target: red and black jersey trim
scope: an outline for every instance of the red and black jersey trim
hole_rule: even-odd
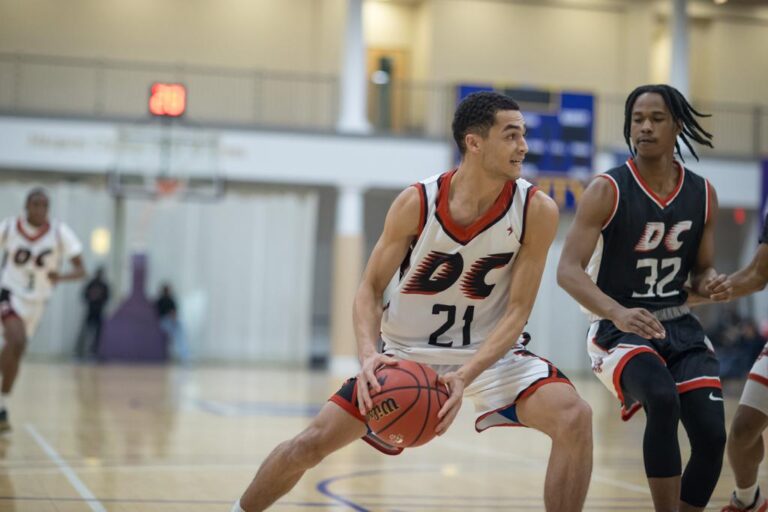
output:
[[[522,222],[522,226],[520,238],[520,242],[522,245],[526,231],[528,210],[530,202],[534,195],[539,189],[537,186],[531,186],[527,192],[526,197],[526,201],[523,210]]]
[[[643,178],[636,166],[635,161],[631,158],[627,160],[627,164],[635,180],[648,197],[660,207],[665,208],[670,205],[679,194],[682,189],[685,179],[686,170],[679,162],[675,161],[674,164],[678,168],[680,173],[678,178],[678,182],[675,188],[667,197],[663,198],[656,194]]]
[[[399,278],[402,279],[405,275],[410,267],[411,263],[411,258],[415,244],[415,240],[410,246],[403,260],[400,265],[399,270]]]
[[[420,201],[420,216],[418,228],[418,232],[416,238],[417,241],[426,225],[427,213],[428,209],[427,200],[427,194],[425,185],[422,183],[417,183],[411,186],[415,187],[419,191]]]
[[[45,235],[50,229],[50,223],[46,222],[35,234],[30,234],[25,231],[23,225],[20,218],[17,218],[17,229],[21,235],[29,241],[33,242],[39,239]]]
[[[400,265],[400,279],[404,276],[410,266],[412,253],[421,235],[426,224],[428,208],[426,186],[420,182],[411,185],[418,190],[420,199],[420,215],[418,229],[417,233],[414,239],[411,243],[407,252],[403,260]]]
[[[504,217],[512,206],[517,186],[516,182],[512,180],[507,182],[492,206],[478,219],[468,226],[463,227],[455,223],[450,215],[449,206],[450,181],[457,170],[453,170],[442,175],[438,180],[438,189],[436,201],[435,216],[446,234],[452,239],[458,243],[465,245],[472,241],[475,237],[491,227]]]
[[[750,373],[748,376],[748,380],[753,380],[751,381],[757,382],[763,385],[768,387],[768,378],[764,377],[763,376],[756,373]]]

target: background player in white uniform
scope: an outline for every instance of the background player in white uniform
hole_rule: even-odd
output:
[[[750,372],[731,426],[727,447],[728,457],[734,472],[736,487],[729,505],[723,508],[723,512],[768,512],[768,500],[760,491],[758,484],[758,469],[765,453],[765,449],[762,434],[768,426],[768,343],[754,364]],[[762,289],[768,284],[768,216],[766,216],[759,247],[751,263],[730,276],[734,297],[744,296]]]
[[[62,281],[80,279],[85,273],[80,255],[82,251],[82,245],[70,228],[62,222],[48,218],[49,198],[43,189],[37,188],[30,191],[25,202],[26,215],[4,219],[0,224],[0,249],[4,253],[0,270],[0,317],[3,327],[4,345],[0,354],[0,370],[2,374],[2,384],[0,400],[0,432],[10,430],[6,401],[12,389],[27,342],[34,334],[44,311],[45,306],[55,284]],[[64,260],[69,260],[73,269],[70,273],[60,275],[59,270]]]
[[[557,230],[558,212],[554,201],[519,178],[527,148],[523,115],[514,101],[495,93],[476,93],[463,100],[454,115],[453,133],[463,157],[458,169],[409,187],[398,196],[387,215],[383,232],[370,257],[354,302],[354,320],[361,371],[338,391],[302,433],[272,450],[234,510],[263,511],[297,483],[303,474],[329,454],[362,437],[381,450],[394,455],[402,451],[369,435],[363,415],[371,408],[370,389],[380,390],[373,371],[382,364],[396,364],[397,357],[427,363],[436,368],[452,393],[439,414],[438,434],[443,434],[457,415],[465,392],[476,403],[478,431],[490,426],[520,424],[542,431],[553,439],[544,492],[546,510],[581,511],[592,471],[591,410],[557,368],[529,352],[518,342],[535,300],[549,247]],[[383,319],[383,292],[399,268],[400,280]],[[376,352],[381,331],[389,356]]]

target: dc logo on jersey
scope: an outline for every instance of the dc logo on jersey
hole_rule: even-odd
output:
[[[41,268],[45,266],[47,259],[54,251],[50,249],[46,249],[42,251],[36,256],[28,249],[22,247],[22,248],[17,249],[13,256],[13,260],[16,265],[23,265],[32,260],[36,266]]]
[[[453,254],[431,251],[420,263],[412,276],[403,288],[403,294],[414,294],[433,295],[446,290],[455,284],[462,276],[464,265],[463,257],[459,253]],[[496,284],[489,285],[485,282],[485,278],[490,271],[508,265],[515,253],[500,253],[481,258],[474,262],[461,280],[461,291],[469,299],[483,299],[489,296]]]
[[[667,231],[665,237],[665,224],[662,222],[648,222],[639,240],[634,248],[636,252],[649,252],[657,248],[663,242],[666,249],[670,252],[675,252],[683,246],[683,242],[680,239],[681,234],[690,230],[693,224],[691,220],[679,221]]]

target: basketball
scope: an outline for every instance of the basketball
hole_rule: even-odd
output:
[[[435,437],[435,428],[439,422],[438,413],[449,396],[447,388],[439,382],[437,373],[428,366],[413,362],[400,360],[396,366],[383,366],[376,370],[377,379],[381,386],[381,391],[371,395],[373,406],[367,415],[367,422],[372,431],[385,442],[397,447],[415,447],[425,444]]]

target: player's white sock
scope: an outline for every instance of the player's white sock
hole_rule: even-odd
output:
[[[752,504],[755,500],[758,487],[757,480],[752,486],[743,489],[736,487],[735,491],[735,495],[738,500],[743,504],[747,506]]]
[[[240,503],[239,499],[238,499],[233,506],[231,512],[245,512],[240,505]]]

